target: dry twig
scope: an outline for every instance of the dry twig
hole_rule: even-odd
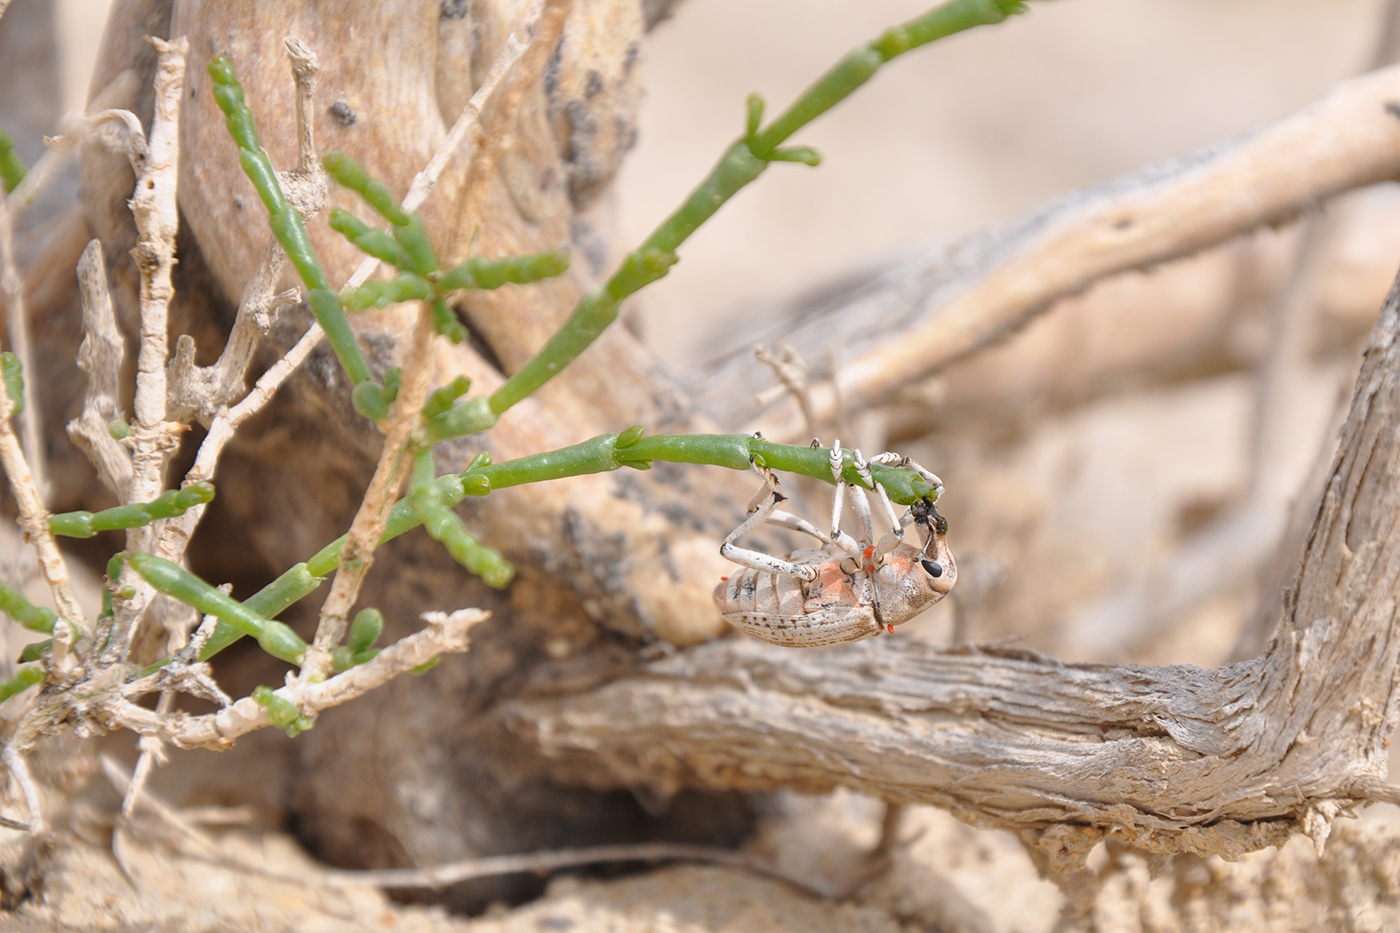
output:
[[[316,684],[296,677],[276,694],[297,706],[307,717],[348,702],[442,655],[467,651],[470,629],[489,618],[490,613],[472,608],[449,613],[424,613],[427,626],[382,650],[374,659]],[[177,711],[163,717],[122,698],[114,698],[100,711],[110,724],[159,738],[181,748],[226,748],[242,735],[270,725],[265,710],[251,698],[242,699],[213,714],[193,716]]]

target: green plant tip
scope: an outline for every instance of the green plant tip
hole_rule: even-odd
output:
[[[356,385],[352,391],[352,404],[355,411],[363,417],[375,422],[381,421],[388,416],[389,403],[386,399],[383,387],[371,381],[365,381]]]
[[[0,354],[0,380],[11,403],[11,415],[20,415],[24,409],[24,386],[22,365],[18,357],[13,352],[5,351]]]
[[[3,182],[4,191],[9,194],[22,182],[27,172],[20,159],[13,152],[13,137],[0,129],[0,182]]]
[[[432,418],[447,411],[456,400],[467,392],[470,386],[470,381],[465,375],[459,375],[451,382],[435,390],[430,396],[423,409],[423,418]]]
[[[347,646],[353,655],[369,650],[382,634],[384,625],[383,614],[376,608],[365,608],[358,612],[352,620],[347,639]]]
[[[45,675],[41,664],[28,667],[20,668],[13,677],[5,681],[0,681],[0,703],[43,681]]]
[[[40,660],[44,652],[52,648],[53,644],[53,639],[47,639],[45,640],[31,643],[25,646],[18,659],[20,663],[29,663]]]
[[[117,440],[122,440],[130,436],[131,430],[129,423],[122,419],[114,419],[108,423],[108,429],[110,436]]]

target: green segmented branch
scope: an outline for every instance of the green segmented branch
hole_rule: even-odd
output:
[[[287,203],[271,161],[259,141],[253,116],[246,103],[232,63],[227,56],[221,55],[209,62],[208,71],[213,81],[213,96],[226,117],[227,129],[238,147],[240,164],[269,212],[269,226],[308,290],[308,305],[323,330],[332,349],[354,386],[373,385],[367,365],[348,320],[320,265],[298,212]],[[376,393],[361,389],[359,394],[362,398]]]
[[[399,269],[406,269],[409,264],[408,255],[400,244],[386,231],[370,227],[352,213],[337,206],[330,213],[328,220],[330,228],[341,234],[363,252]]]
[[[415,454],[408,498],[408,503],[431,537],[443,544],[455,560],[470,572],[494,588],[504,589],[514,577],[514,569],[496,549],[482,544],[469,534],[452,508],[455,504],[440,492],[436,480],[431,449],[423,449]]]
[[[101,531],[127,529],[141,527],[155,520],[178,517],[191,508],[212,501],[215,491],[213,484],[208,482],[197,482],[178,490],[169,490],[150,502],[119,506],[94,513],[83,511],[54,514],[48,519],[49,529],[55,535],[78,538],[89,538]]]
[[[508,283],[526,284],[562,274],[568,267],[568,253],[559,250],[495,259],[473,258],[443,272],[428,240],[420,214],[403,210],[387,187],[370,176],[363,166],[343,152],[333,151],[322,157],[325,169],[341,185],[360,194],[363,200],[391,225],[388,232],[371,228],[352,214],[339,208],[332,211],[329,224],[364,252],[399,269],[400,274],[393,279],[368,282],[340,293],[341,304],[349,310],[364,310],[412,300],[429,300],[434,330],[457,344],[468,338],[467,330],[444,299],[451,292],[468,289],[494,289]]]
[[[32,665],[19,668],[13,677],[0,682],[0,703],[18,694],[30,687],[43,681],[45,674],[42,665]]]
[[[126,560],[155,589],[192,607],[202,613],[212,615],[246,635],[255,637],[265,652],[297,666],[303,662],[307,644],[285,624],[262,616],[173,562],[149,554],[137,552],[126,555]]]
[[[13,136],[0,129],[0,181],[3,185],[5,193],[10,193],[22,182],[27,172],[22,162],[13,151],[14,141]]]
[[[504,411],[530,395],[565,368],[616,319],[622,300],[664,275],[677,260],[676,248],[738,191],[756,179],[773,161],[793,161],[815,165],[820,155],[806,147],[783,150],[778,147],[797,131],[845,98],[872,77],[882,64],[912,49],[963,30],[998,22],[1024,9],[1024,0],[955,0],[881,34],[877,39],[854,50],[812,85],[766,129],[760,129],[764,102],[755,95],[749,99],[746,133],[728,149],[706,179],[689,196],[624,262],[607,282],[584,295],[564,323],[540,351],[485,400],[472,399],[438,422],[435,439],[471,434],[490,428]]]
[[[780,444],[749,435],[644,435],[639,426],[621,433],[601,435],[569,447],[494,464],[484,455],[478,455],[461,473],[444,475],[433,480],[432,498],[445,509],[452,509],[468,496],[479,497],[499,489],[573,476],[613,471],[625,467],[647,470],[654,461],[701,464],[746,471],[755,460],[773,469],[812,477],[831,484],[830,448]],[[317,589],[338,566],[345,535],[328,544],[307,561],[295,565],[242,604],[257,616],[272,618]],[[871,477],[883,486],[896,504],[910,505],[920,500],[936,500],[941,490],[911,468],[870,463]],[[380,541],[382,545],[424,524],[408,498],[393,505]],[[200,653],[200,660],[207,660],[244,636],[238,628],[221,620]],[[855,470],[853,451],[843,450],[843,481],[870,488]]]
[[[435,284],[442,293],[465,289],[493,290],[507,284],[529,284],[561,275],[569,269],[570,260],[566,250],[548,250],[537,253],[491,259],[473,257],[443,272]]]
[[[58,617],[53,610],[33,605],[18,590],[0,583],[0,609],[23,627],[36,632],[51,634]]]
[[[390,224],[390,234],[400,247],[405,263],[395,262],[398,267],[425,276],[438,270],[439,262],[428,240],[421,217],[415,212],[404,211],[388,188],[370,176],[360,164],[343,152],[331,151],[323,156],[322,163],[328,173],[341,185],[360,194],[367,204]]]

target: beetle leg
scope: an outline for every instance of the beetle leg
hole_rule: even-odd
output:
[[[759,525],[770,520],[778,506],[786,498],[776,489],[777,481],[771,471],[760,469],[765,475],[765,483],[758,504],[738,527],[726,536],[720,548],[721,555],[738,564],[755,570],[776,572],[796,576],[806,581],[814,580],[818,572],[812,567],[737,546],[735,541]],[[820,539],[820,533],[813,530]]]
[[[835,488],[832,511],[830,540],[853,557],[858,562],[863,558],[861,545],[847,534],[841,531],[840,524],[844,502],[846,484],[842,475],[844,459],[839,440],[834,440],[830,458],[830,466]]]

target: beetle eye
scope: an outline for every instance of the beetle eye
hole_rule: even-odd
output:
[[[943,575],[944,569],[940,562],[925,560],[920,561],[922,566],[929,575],[934,578],[938,578]]]

